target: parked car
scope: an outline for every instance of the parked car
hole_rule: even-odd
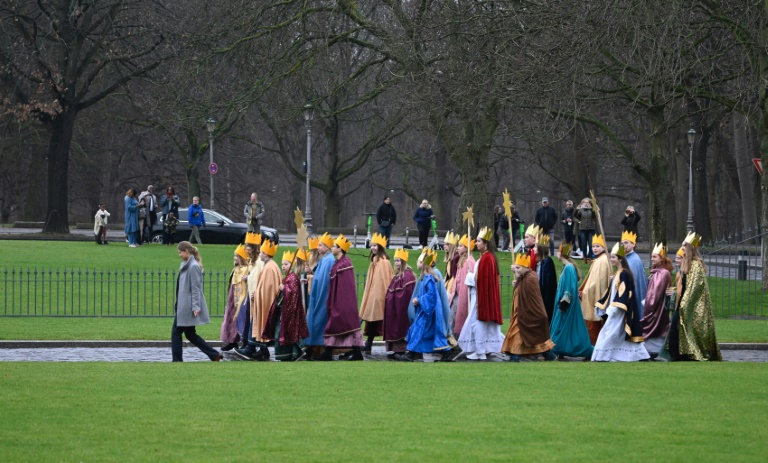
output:
[[[206,227],[199,227],[201,239],[204,244],[239,244],[244,242],[246,231],[247,233],[247,224],[235,222],[229,218],[218,212],[208,209],[203,209],[206,221]],[[188,208],[179,208],[179,223],[175,235],[175,242],[189,240],[191,232],[187,216]],[[261,231],[262,237],[275,243],[279,243],[279,235],[276,229],[264,226],[261,226]],[[152,243],[162,243],[163,225],[159,218],[152,230]]]

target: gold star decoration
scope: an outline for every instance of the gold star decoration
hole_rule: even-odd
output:
[[[298,206],[294,212],[294,223],[296,224],[297,230],[303,226],[304,222],[304,218],[302,213]]]
[[[469,227],[474,227],[474,214],[472,210],[473,205],[469,207],[467,207],[467,211],[463,213],[463,221],[467,223]]]
[[[303,225],[297,229],[297,248],[303,248],[307,247],[308,243],[308,235],[307,231],[306,226]]]
[[[510,219],[512,215],[511,212],[511,206],[512,204],[510,198],[510,194],[506,188],[505,189],[505,190],[502,194],[504,199],[503,204],[506,216]]]

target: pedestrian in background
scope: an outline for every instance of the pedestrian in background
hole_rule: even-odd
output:
[[[391,234],[393,227],[396,223],[397,218],[395,208],[392,206],[390,197],[388,195],[384,197],[383,202],[378,209],[376,216],[380,234],[386,238],[387,248],[390,241]]]
[[[183,356],[181,335],[184,334],[189,341],[198,348],[213,361],[220,361],[222,357],[221,353],[212,348],[203,338],[196,333],[196,326],[204,325],[209,323],[209,313],[203,290],[202,269],[202,263],[198,249],[185,240],[177,245],[178,255],[182,260],[177,278],[175,311],[175,315],[171,337],[173,362],[183,362]]]
[[[574,216],[579,222],[580,236],[579,234],[582,247],[582,255],[584,259],[594,259],[595,256],[591,249],[592,245],[592,239],[595,233],[596,217],[593,210],[590,198],[584,198],[575,211]]]
[[[97,244],[109,244],[107,240],[107,230],[108,218],[111,214],[106,210],[106,206],[104,204],[100,204],[99,207],[95,215],[94,228],[95,239]]]
[[[175,243],[175,232],[178,225],[178,221],[175,214],[173,212],[169,212],[167,219],[164,221],[163,238],[163,245],[169,245]]]
[[[199,244],[202,244],[199,231],[199,226],[205,227],[206,225],[204,213],[202,208],[199,203],[199,197],[195,196],[193,199],[193,204],[189,208],[187,213],[189,226],[190,226],[191,232],[189,241],[191,242],[195,241]]]
[[[419,236],[419,242],[422,248],[427,247],[429,231],[431,227],[431,221],[434,214],[432,209],[427,199],[423,199],[420,205],[416,210],[413,216],[413,219],[417,225]]]
[[[129,247],[134,248],[139,245],[138,240],[139,225],[138,214],[138,208],[144,205],[137,200],[138,193],[135,188],[130,188],[126,193],[124,200],[125,210],[125,226],[124,231],[127,237],[129,243]]]
[[[157,215],[156,211],[157,207],[157,201],[154,192],[154,185],[149,185],[146,190],[139,195],[139,201],[143,201],[145,205],[140,211],[139,217],[140,223],[140,229],[142,236],[141,242],[151,242],[152,229],[157,221]]]
[[[163,210],[162,215],[162,219],[164,223],[170,212],[173,212],[177,219],[179,214],[180,200],[179,196],[175,192],[174,186],[168,186],[166,190],[166,194],[162,197],[161,202],[161,206]]]
[[[641,217],[635,210],[634,206],[628,205],[625,211],[625,215],[622,219],[621,223],[624,227],[624,231],[631,232],[638,236],[638,224],[641,219]]]
[[[250,201],[245,204],[243,212],[244,214],[246,223],[248,227],[247,231],[260,234],[260,228],[265,211],[264,206],[258,199],[257,193],[253,192],[250,197]]]
[[[572,245],[574,244],[574,213],[573,202],[569,199],[565,204],[565,208],[561,214],[561,224],[563,225],[564,237],[564,241]]]
[[[549,246],[550,255],[554,255],[554,228],[557,222],[558,216],[556,210],[549,205],[548,197],[543,197],[541,201],[542,207],[538,209],[535,216],[534,223],[542,229],[542,233],[548,234],[550,239]]]

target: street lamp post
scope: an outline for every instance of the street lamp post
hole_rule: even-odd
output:
[[[311,139],[312,123],[314,115],[314,109],[311,103],[307,103],[304,107],[304,117],[307,134],[307,150],[306,173],[306,194],[305,223],[308,235],[312,233],[311,200]]]
[[[214,132],[217,122],[215,118],[209,117],[206,122],[206,126],[209,136],[209,146],[210,162],[209,166],[210,184],[210,209],[214,211],[214,171],[213,167],[214,161]]]
[[[693,150],[695,139],[697,134],[696,129],[692,128],[687,132],[687,136],[689,144],[689,180],[688,203],[688,208],[687,229],[688,233],[692,232],[694,228],[694,220],[693,197],[693,181],[692,170]]]

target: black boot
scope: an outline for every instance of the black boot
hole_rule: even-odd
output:
[[[235,349],[235,353],[241,357],[247,360],[256,360],[256,350],[254,345],[248,344],[246,347],[242,348]]]
[[[268,361],[270,357],[269,351],[267,347],[262,345],[259,349],[259,351],[255,353],[253,360],[260,361]]]
[[[354,347],[352,351],[351,355],[348,359],[348,360],[353,361],[360,361],[364,360],[364,356],[363,355],[360,347]]]
[[[221,346],[221,350],[224,351],[230,351],[235,348],[239,346],[238,345],[237,343],[226,343]]]
[[[366,341],[365,345],[362,349],[363,352],[370,354],[372,350],[372,345],[374,340],[374,336],[369,336],[367,340]]]
[[[320,358],[321,361],[332,361],[333,359],[332,353],[334,348],[330,347],[326,347],[324,352],[323,353]]]
[[[552,350],[545,351],[542,355],[545,361],[553,361],[557,359],[557,355],[552,352],[550,351]]]

